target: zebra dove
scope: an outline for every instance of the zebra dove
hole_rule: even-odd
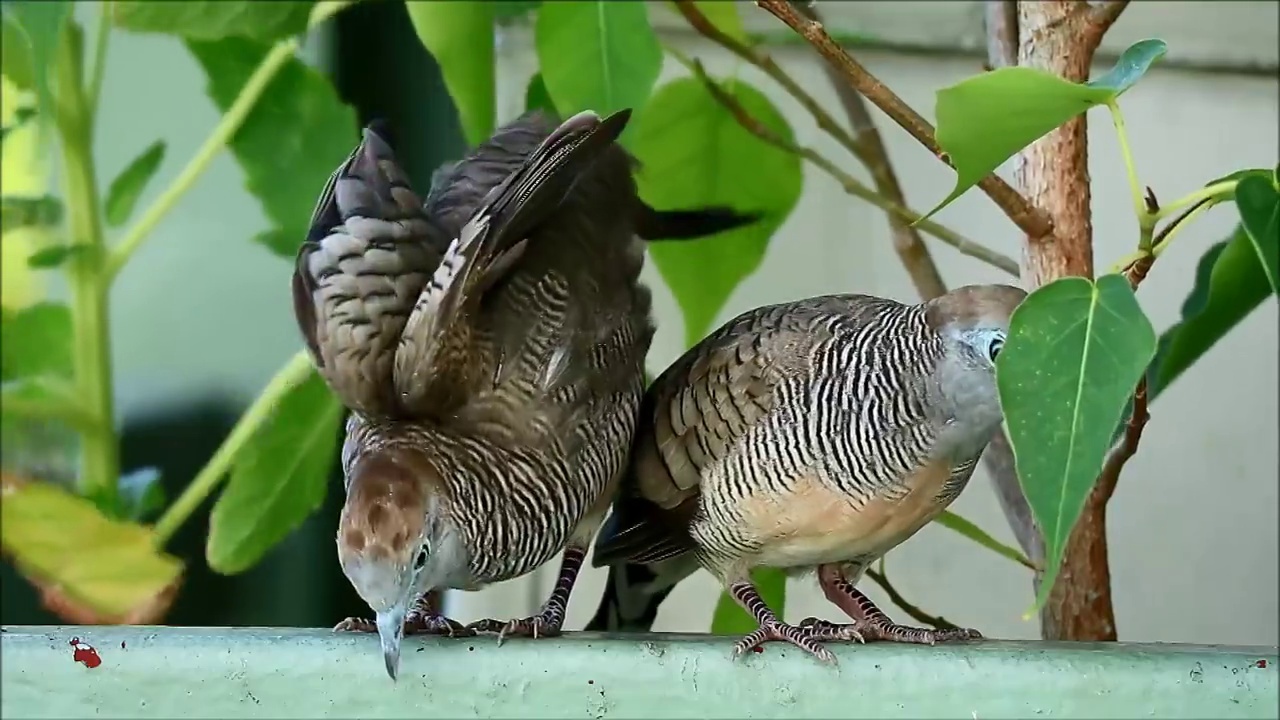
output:
[[[506,126],[462,160],[439,171],[425,204],[416,196],[387,143],[372,126],[347,161],[331,176],[314,213],[310,233],[299,252],[293,278],[294,312],[318,371],[350,411],[341,458],[347,494],[337,533],[338,558],[346,575],[377,619],[348,618],[335,629],[379,633],[387,672],[395,680],[403,633],[552,635],[558,633],[576,576],[624,466],[643,389],[643,362],[653,334],[649,291],[638,282],[644,256],[642,233],[683,237],[737,226],[753,219],[722,210],[658,212],[639,201],[628,155],[614,141],[630,119],[626,109],[603,120],[587,111],[560,123],[534,112]],[[426,609],[420,598],[433,589],[474,589],[531,572],[564,549],[559,581],[539,615],[507,622],[485,620],[465,626]]]
[[[652,623],[658,604],[674,584],[701,567],[712,573],[760,626],[736,644],[736,656],[770,641],[788,642],[830,663],[836,659],[820,642],[877,640],[925,643],[982,637],[972,629],[933,631],[896,625],[854,586],[869,565],[934,519],[965,487],[980,455],[1003,420],[995,382],[995,360],[1004,342],[1011,313],[1027,294],[1014,286],[992,285],[961,288],[916,306],[864,295],[832,295],[754,309],[728,322],[687,352],[654,381],[644,396],[629,464],[612,511],[596,543],[592,564],[612,566],[602,605],[588,629],[635,630]],[[783,622],[763,603],[748,574],[755,567],[776,567],[793,574],[815,569],[826,597],[856,621],[845,626],[810,617],[796,627]]]

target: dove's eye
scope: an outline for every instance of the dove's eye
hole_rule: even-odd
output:
[[[429,548],[425,543],[419,550],[414,562],[414,571],[420,571],[424,568],[428,558],[428,552]]]

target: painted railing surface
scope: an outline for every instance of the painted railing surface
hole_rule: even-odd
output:
[[[1277,648],[985,641],[973,644],[931,647],[895,645],[833,646],[839,666],[825,667],[803,653],[775,645],[736,661],[730,659],[731,638],[680,635],[610,636],[572,632],[561,638],[505,641],[500,648],[493,638],[406,638],[398,683],[386,676],[376,637],[316,630],[261,628],[73,627],[6,626],[0,638],[0,714],[5,718],[67,717],[246,718],[252,717],[619,718],[1014,718],[1043,717],[1276,718],[1280,713]]]

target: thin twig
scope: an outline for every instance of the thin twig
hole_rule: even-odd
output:
[[[1129,4],[1131,0],[1110,0],[1099,5],[1090,6],[1088,18],[1091,31],[1097,33],[1100,38],[1119,18]]]
[[[824,72],[835,90],[848,119],[860,151],[859,156],[871,174],[876,191],[893,202],[906,206],[906,200],[883,141],[862,96],[845,82],[830,64],[824,64]],[[928,249],[917,230],[901,218],[889,213],[888,217],[895,250],[922,300],[929,300],[947,293],[947,287]],[[801,5],[801,11],[812,20],[821,21],[821,16],[813,5]]]
[[[846,52],[827,32],[820,22],[805,19],[787,0],[756,0],[756,5],[768,11],[802,36],[830,63],[835,66],[844,80],[872,102],[940,159],[952,167],[950,159],[937,143],[933,126]],[[997,175],[990,174],[977,184],[1005,213],[1011,220],[1031,238],[1046,238],[1053,233],[1053,225],[1047,213],[1031,204],[1028,200]]]
[[[760,70],[777,83],[812,115],[818,127],[831,136],[857,158],[866,163],[862,149],[856,139],[845,130],[823,107],[817,100],[776,64],[770,56],[755,50],[716,28],[692,0],[675,0],[674,5],[694,30],[704,37],[719,45]]]
[[[987,46],[987,65],[989,69],[1016,66],[1019,38],[1019,29],[1016,0],[985,0],[985,15]]]
[[[1148,410],[1148,381],[1145,372],[1134,391],[1131,415],[1126,425],[1124,436],[1119,444],[1111,450],[1107,457],[1097,482],[1097,490],[1104,504],[1110,500],[1118,483],[1119,476],[1127,462],[1136,454],[1145,427],[1150,417]]]
[[[708,76],[699,61],[684,58],[673,52],[673,56],[685,64],[704,85],[716,101],[723,105],[743,128],[765,142],[806,159],[836,179],[848,193],[880,208],[903,220],[913,223],[920,219],[919,214],[879,195],[837,167],[830,161],[812,149],[783,139],[749,114],[736,99]],[[1015,260],[961,236],[947,228],[925,220],[916,225],[919,229],[930,234],[964,254],[983,261],[1014,275],[1018,275],[1018,265]]]
[[[957,626],[951,623],[941,616],[934,616],[927,613],[908,601],[895,589],[886,576],[872,569],[868,569],[865,574],[884,590],[894,604],[900,608],[916,622],[927,625],[939,630],[957,629]]]

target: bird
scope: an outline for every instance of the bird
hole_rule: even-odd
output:
[[[864,294],[825,295],[751,309],[725,323],[679,357],[645,391],[627,469],[610,513],[593,547],[592,565],[610,568],[602,603],[587,630],[648,631],[660,603],[676,583],[701,568],[708,570],[759,625],[734,645],[735,657],[769,642],[787,642],[828,663],[836,659],[823,642],[891,641],[930,644],[983,637],[974,629],[925,630],[896,624],[855,586],[870,565],[935,518],[964,490],[979,457],[1003,421],[995,377],[996,360],[1005,342],[1011,316],[1027,293],[1010,285],[969,285],[916,305]],[[795,626],[783,623],[761,598],[749,574],[760,567],[780,568],[791,577],[815,573],[826,598],[855,621],[845,625],[809,617]]]
[[[349,412],[340,458],[346,494],[335,537],[341,570],[374,613],[374,619],[347,618],[335,630],[379,633],[386,671],[395,681],[404,633],[547,636],[559,633],[576,576],[623,470],[644,386],[644,359],[654,334],[650,292],[638,279],[644,260],[644,233],[680,238],[742,226],[759,216],[722,209],[657,211],[639,199],[633,173],[638,164],[616,141],[632,114],[628,108],[603,118],[587,110],[562,121],[547,112],[527,113],[497,130],[461,160],[438,169],[425,201],[414,191],[379,122],[365,126],[361,142],[327,180],[296,258],[292,280],[293,312],[315,368]],[[426,608],[423,597],[435,589],[473,590],[531,572],[563,550],[558,583],[538,615],[504,622],[490,618],[466,626]]]

